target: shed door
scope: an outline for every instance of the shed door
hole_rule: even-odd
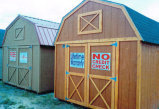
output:
[[[32,66],[32,46],[19,46],[21,47],[9,48],[8,49],[8,72],[7,70],[8,74],[8,82],[13,85],[15,85],[19,87],[27,89],[31,89],[31,82]]]
[[[88,44],[88,48],[89,54],[88,53],[89,65],[89,71],[88,78],[89,78],[87,82],[88,92],[86,93],[90,96],[88,96],[89,106],[94,108],[96,107],[100,108],[99,107],[107,109],[114,109],[114,84],[115,84],[113,79],[112,81],[112,77],[115,77],[115,47],[110,45],[113,43],[91,43],[93,44]]]
[[[67,57],[66,60],[66,83],[65,81],[66,85],[65,99],[71,102],[79,104],[84,105],[84,104],[86,100],[86,73],[85,73],[87,69],[87,64],[85,60],[87,57],[87,51],[86,53],[87,45],[85,44],[74,44],[76,45],[71,44],[69,45],[65,45],[66,55],[65,57]]]

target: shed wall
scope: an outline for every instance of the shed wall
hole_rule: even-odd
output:
[[[137,78],[137,42],[133,42],[134,41],[130,42],[120,42],[120,48],[119,59],[120,57],[119,64],[119,88],[118,92],[119,96],[118,103],[118,109],[136,109],[136,94]]]
[[[5,32],[7,32],[5,38],[5,40],[3,46],[3,81],[6,82],[8,81],[7,67],[8,61],[8,47],[14,48],[18,48],[23,46],[23,47],[27,46],[31,46],[32,52],[32,60],[31,79],[31,90],[38,92],[39,92],[39,77],[40,67],[39,69],[40,63],[40,58],[39,53],[40,55],[40,49],[38,40],[37,36],[36,31],[33,24],[32,24],[28,21],[21,18],[19,19],[17,19],[13,25]],[[17,34],[19,38],[19,37],[23,39],[16,39]],[[16,29],[19,29],[17,32]],[[20,30],[22,27],[22,31]]]
[[[141,109],[158,109],[159,107],[159,76],[159,46],[157,45],[150,44],[146,43],[141,43],[142,50],[141,59],[141,104]]]
[[[136,37],[135,33],[134,32],[124,14],[121,9],[105,5],[93,2],[87,2],[83,7],[78,10],[72,15],[66,19],[63,23],[64,23],[63,27],[60,29],[62,29],[60,34],[59,35],[59,39],[56,41],[67,41],[84,40],[100,39],[111,38],[117,38],[132,37]],[[91,34],[79,35],[77,34],[78,22],[78,16],[79,14],[88,12],[93,11],[101,10],[102,8],[103,14],[102,16],[103,20],[102,25],[103,27],[102,32],[97,34]]]
[[[54,60],[55,62],[54,57],[55,51],[55,47],[40,46],[40,71],[41,69],[40,74],[40,92],[43,92],[47,90],[47,91],[51,91],[54,90]]]
[[[7,75],[7,67],[8,61],[7,63],[8,60],[8,56],[7,58],[8,52],[8,48],[7,47],[3,47],[3,63],[2,74],[2,78],[4,82],[7,82],[8,78],[7,80],[8,73]]]
[[[31,62],[33,62],[32,65],[32,90],[38,92],[40,91],[40,46],[33,46],[32,53],[33,58],[32,56],[33,61]]]
[[[55,97],[63,100],[65,99],[64,95],[65,87],[65,83],[64,85],[65,81],[64,83],[65,79],[65,72],[64,74],[65,70],[65,49],[61,47],[63,46],[61,45],[56,45],[56,53],[55,57],[56,55],[55,59],[56,57],[56,61],[55,65],[56,63],[55,72],[55,91],[54,89],[55,93]]]

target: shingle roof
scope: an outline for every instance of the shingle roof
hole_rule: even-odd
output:
[[[2,47],[3,40],[5,32],[5,30],[1,29],[0,30],[0,47]]]
[[[126,6],[125,7],[126,9],[129,14],[129,15],[134,23],[137,29],[138,30],[143,41],[156,44],[159,44],[159,22],[153,20],[141,14]]]

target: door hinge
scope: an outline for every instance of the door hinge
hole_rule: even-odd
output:
[[[65,100],[69,100],[69,98],[65,97]]]
[[[32,70],[32,67],[31,66],[27,69]]]
[[[70,73],[66,71],[66,75],[70,74]]]
[[[32,44],[31,46],[28,47],[31,48],[32,48]]]
[[[66,45],[66,48],[70,47],[70,45]]]
[[[65,48],[65,44],[64,45],[63,43],[62,48]]]
[[[117,77],[112,77],[114,78],[109,78],[115,81],[116,82],[117,81]]]
[[[110,45],[117,47],[118,45],[118,43],[116,42]]]
[[[67,48],[71,46],[69,45],[65,44],[67,45],[63,44],[62,47],[65,48],[66,47]]]

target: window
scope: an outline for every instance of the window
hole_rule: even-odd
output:
[[[24,27],[22,28],[16,28],[15,31],[15,40],[23,40],[24,38]]]
[[[78,15],[78,34],[85,34],[98,33],[102,32],[102,10],[98,10],[96,11],[95,11],[84,13]]]

